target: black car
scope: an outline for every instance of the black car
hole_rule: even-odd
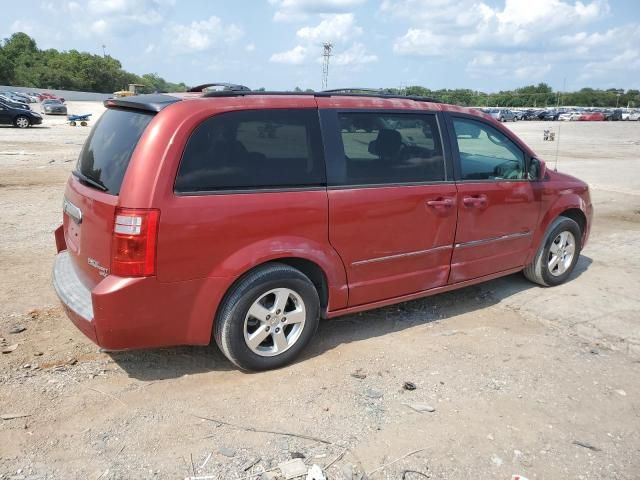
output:
[[[603,111],[605,118],[606,121],[621,121],[622,119],[622,110],[620,109],[613,109],[615,110],[611,110]]]
[[[551,110],[547,111],[539,112],[538,117],[539,120],[548,121],[556,121],[561,113],[562,112],[554,110]]]
[[[19,128],[26,128],[33,125],[38,125],[42,123],[42,118],[40,114],[26,109],[13,106],[5,102],[0,102],[0,124],[8,124],[13,125]]]

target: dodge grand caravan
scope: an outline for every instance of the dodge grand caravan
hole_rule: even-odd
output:
[[[435,294],[521,271],[530,280],[544,286],[555,286],[568,279],[588,238],[593,213],[587,184],[577,179],[545,168],[545,163],[515,135],[485,113],[421,98],[333,92],[305,94],[240,91],[145,95],[106,100],[107,109],[88,136],[63,197],[63,224],[55,232],[57,248],[52,283],[72,322],[89,338],[107,350],[215,343],[236,366],[250,370],[277,368],[290,362],[306,348],[321,318],[330,318]]]

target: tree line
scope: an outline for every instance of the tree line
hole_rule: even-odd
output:
[[[188,87],[183,83],[171,83],[154,73],[139,75],[125,71],[119,61],[109,55],[97,55],[75,50],[61,51],[54,49],[41,50],[29,35],[19,32],[0,42],[0,85],[12,85],[28,87],[108,93],[124,89],[131,83],[144,84],[147,92],[160,92],[185,91]],[[535,107],[572,106],[597,107],[640,107],[640,90],[611,88],[606,90],[585,88],[572,92],[558,92],[544,82],[507,91],[487,93],[469,89],[447,89],[433,90],[420,86],[410,86],[402,89],[392,88],[382,89],[387,93],[397,95],[409,95],[431,97],[444,102],[464,106],[504,107]],[[297,86],[295,91],[303,91]]]
[[[131,83],[143,84],[148,92],[163,91],[185,91],[187,87],[184,83],[171,83],[154,73],[145,74],[141,76],[125,71],[119,61],[109,55],[97,55],[75,50],[61,51],[54,49],[41,50],[30,36],[19,31],[0,42],[0,85],[12,85],[26,87],[110,93],[126,88]]]
[[[496,107],[545,107],[568,106],[595,107],[640,107],[640,90],[634,89],[627,90],[612,88],[604,90],[591,88],[583,88],[577,91],[569,92],[554,91],[552,87],[545,83],[527,86],[508,91],[502,91],[494,93],[487,93],[466,89],[451,89],[432,90],[419,86],[413,86],[402,89],[388,89],[388,91],[401,94],[431,97],[447,103],[465,106]]]

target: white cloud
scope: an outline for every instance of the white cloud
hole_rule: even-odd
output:
[[[296,33],[297,37],[303,40],[314,43],[321,43],[327,41],[334,42],[345,41],[362,34],[362,28],[356,25],[353,13],[338,14],[323,15],[320,23],[314,26],[306,26],[299,29]]]
[[[256,44],[250,43],[245,46],[245,51],[249,53],[255,51],[256,48],[255,45]]]
[[[223,44],[232,44],[244,35],[242,29],[234,24],[224,24],[221,19],[215,16],[211,16],[208,20],[194,21],[187,25],[178,24],[174,24],[167,28],[167,32],[169,36],[169,43],[177,50],[188,52],[198,52],[207,50]]]
[[[378,59],[377,55],[369,53],[363,44],[359,43],[356,43],[348,49],[336,54],[334,58],[334,64],[340,66],[354,66],[361,65],[377,61]]]
[[[321,14],[319,23],[312,25],[308,25],[297,30],[296,34],[299,44],[291,50],[277,53],[271,56],[270,61],[280,63],[297,65],[314,61],[320,61],[322,43],[329,42],[334,43],[334,56],[332,60],[332,65],[346,67],[353,67],[377,61],[378,57],[368,51],[362,43],[355,43],[349,46],[349,42],[363,33],[362,28],[356,24],[355,18],[352,13],[338,13],[334,14]]]
[[[467,65],[466,70],[472,78],[484,78],[489,76],[515,78],[529,83],[543,80],[552,68],[551,59],[546,56],[541,56],[535,53],[528,52],[508,53],[493,53],[483,52],[476,55]]]
[[[301,45],[299,45],[290,50],[278,53],[274,53],[270,58],[270,62],[297,65],[304,63],[307,59],[308,49]]]
[[[381,6],[381,12],[386,15],[405,19],[413,24],[402,37],[396,39],[396,52],[401,54],[420,55],[432,55],[435,47],[430,47],[432,40],[438,44],[463,49],[511,49],[524,46],[528,48],[540,42],[546,42],[549,32],[557,32],[593,21],[608,13],[609,7],[606,0],[592,0],[588,3],[568,0],[505,0],[503,7],[492,7],[481,1],[471,0],[384,0]],[[421,45],[426,48],[426,53],[420,50]],[[441,43],[445,37],[447,42]]]
[[[367,0],[269,0],[269,3],[275,6],[277,10],[274,15],[274,21],[302,21],[307,19],[310,14],[327,14],[347,12],[354,8],[363,4]]]
[[[27,21],[19,20],[15,20],[11,25],[11,33],[18,32],[22,32],[27,34],[31,36],[37,31],[33,24]]]
[[[447,43],[447,37],[436,34],[427,29],[417,29],[409,29],[406,34],[395,41],[393,47],[394,52],[405,55],[430,56],[436,56],[445,55],[449,51],[445,48]]]
[[[107,31],[108,27],[108,26],[107,22],[103,19],[98,19],[100,20],[96,20],[91,23],[90,28],[91,32],[98,35],[102,35]]]
[[[629,48],[607,60],[592,62],[586,64],[580,76],[581,80],[600,79],[607,79],[611,80],[618,77],[622,74],[632,72],[640,72],[640,48]]]

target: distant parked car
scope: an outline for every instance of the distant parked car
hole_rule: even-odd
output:
[[[492,108],[484,111],[500,122],[515,121],[517,120],[515,114],[511,110],[507,109]]]
[[[59,97],[50,93],[46,92],[43,92],[37,95],[40,101],[43,101],[49,99],[59,100],[62,104],[66,101],[63,97]]]
[[[528,110],[523,113],[523,120],[536,120],[538,119],[537,114],[538,116],[538,112],[534,110]]]
[[[30,110],[26,110],[23,108],[15,107],[5,102],[0,101],[0,124],[6,124],[13,125],[19,128],[26,128],[32,125],[37,125],[42,123],[42,117],[37,113]]]
[[[615,109],[613,110],[609,110],[604,112],[605,118],[605,120],[610,121],[620,121],[623,119],[622,116],[622,110],[620,109]]]
[[[604,121],[605,119],[605,115],[601,112],[584,112],[576,119],[579,121]]]
[[[12,98],[3,94],[0,94],[0,101],[12,107],[13,108],[19,108],[25,110],[30,110],[30,109],[29,105],[25,103],[12,100]]]
[[[30,98],[27,94],[20,92],[9,92],[11,93],[13,97],[22,102],[27,103],[32,103]]]
[[[554,110],[550,110],[546,111],[543,111],[538,114],[538,118],[539,120],[548,121],[554,121],[558,120],[559,116],[560,116],[561,112]]]
[[[577,120],[580,116],[582,112],[574,111],[569,111],[571,112],[566,112],[559,115],[558,120],[563,121],[573,121]]]
[[[640,121],[640,111],[634,111],[629,114],[628,119],[630,121]]]
[[[50,99],[46,99],[41,104],[41,112],[47,114],[54,114],[67,115],[67,107],[63,103],[58,100]]]
[[[22,97],[18,96],[11,92],[7,91],[2,91],[4,92],[0,92],[0,99],[9,102],[22,104],[26,106],[29,102]]]

